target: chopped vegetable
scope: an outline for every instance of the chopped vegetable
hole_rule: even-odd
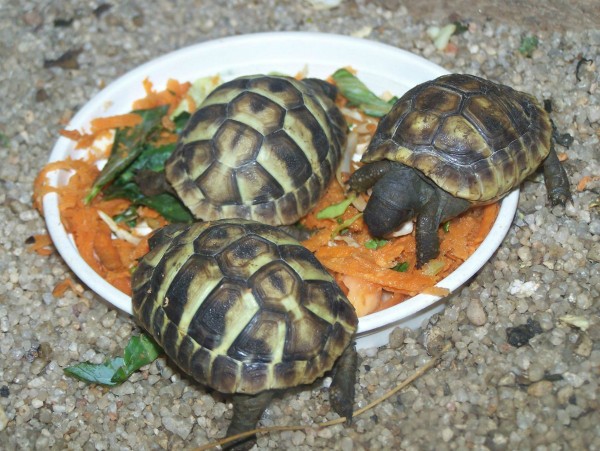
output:
[[[319,211],[316,215],[317,219],[329,219],[338,217],[344,214],[347,208],[351,205],[355,198],[355,195],[351,195],[351,196],[338,203],[329,206]]]
[[[53,253],[51,237],[47,234],[38,234],[33,236],[33,242],[30,244],[28,244],[28,250],[35,252],[39,255],[49,255]]]
[[[124,356],[110,359],[101,364],[94,364],[87,362],[81,363],[65,368],[64,373],[88,383],[92,383],[108,386],[113,386],[118,385],[127,380],[132,374],[143,366],[152,362],[162,353],[162,349],[148,335],[140,335],[131,338],[124,351]]]
[[[366,248],[375,250],[385,245],[388,241],[389,240],[382,239],[372,238],[374,239],[367,240],[364,244]]]
[[[391,269],[398,272],[404,272],[408,271],[409,267],[409,263],[405,261],[400,263],[399,263],[392,267]]]
[[[453,24],[455,25],[455,29],[453,34],[456,35],[462,34],[469,30],[469,23],[460,21],[454,21]]]
[[[34,185],[34,204],[41,212],[41,200],[46,193],[57,193],[61,218],[67,232],[71,234],[82,258],[102,277],[124,293],[131,294],[131,274],[140,258],[148,251],[148,232],[171,222],[191,221],[193,217],[173,193],[164,176],[164,164],[175,148],[178,135],[204,94],[199,85],[169,80],[164,91],[156,92],[149,80],[144,80],[146,97],[135,102],[132,113],[94,120],[89,135],[76,130],[62,131],[61,135],[76,141],[76,147],[87,147],[91,150],[84,159],[49,163],[39,174]],[[382,238],[371,236],[362,218],[367,197],[346,194],[344,187],[348,174],[340,172],[312,211],[299,224],[315,232],[303,243],[335,277],[340,286],[354,301],[361,315],[390,307],[416,294],[426,292],[442,296],[448,291],[434,285],[461,264],[485,238],[492,226],[498,211],[497,204],[470,210],[440,227],[440,256],[423,269],[416,269],[416,245],[413,231],[409,228],[406,235]],[[347,69],[340,69],[331,77],[341,90],[337,102],[352,130],[347,151],[354,158],[364,152],[377,126],[377,117],[388,111],[395,98],[387,94],[388,102],[375,95]],[[126,357],[111,360],[100,366],[85,364],[75,371],[112,384],[132,371]],[[108,157],[96,142],[105,138],[113,139],[112,152],[102,173],[96,167],[97,160]],[[56,187],[49,184],[47,174],[59,170],[68,181]],[[36,252],[50,252],[48,247],[36,242]],[[56,292],[62,294],[70,285],[65,282]],[[84,203],[83,195],[93,186],[93,190]],[[221,83],[213,78],[202,83]],[[187,92],[190,86],[200,93]]]
[[[589,183],[600,180],[600,176],[589,176],[589,175],[581,178],[577,185],[576,190],[579,192],[584,191],[586,188]]]
[[[443,260],[433,259],[428,262],[424,267],[422,271],[423,275],[433,276],[437,275],[440,271],[441,272],[445,265],[445,263]]]
[[[446,25],[442,27],[433,26],[428,28],[427,33],[431,39],[433,39],[434,46],[439,50],[445,49],[448,45],[451,36],[457,31],[457,26],[454,22]]]
[[[118,129],[115,136],[110,157],[99,176],[94,183],[90,192],[85,198],[85,202],[88,203],[99,193],[104,186],[111,182],[134,161],[145,148],[145,146],[151,134],[157,130],[161,124],[162,117],[166,114],[167,106],[160,106],[150,110],[139,110],[134,112],[141,117],[141,121],[136,126]]]
[[[393,102],[387,102],[376,95],[366,87],[367,86],[348,70],[343,68],[336,71],[331,77],[339,89],[341,93],[348,101],[350,105],[356,106],[366,114],[376,117],[381,117],[388,113],[392,106]]]
[[[519,48],[519,52],[526,57],[530,58],[535,50],[538,46],[539,42],[538,37],[534,35],[532,36],[524,36],[521,41]]]

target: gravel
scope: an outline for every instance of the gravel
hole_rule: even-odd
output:
[[[575,138],[570,148],[557,147],[567,158],[564,164],[574,188],[584,176],[600,176],[600,93],[599,89],[600,31],[560,27],[524,28],[511,22],[477,16],[465,33],[453,37],[446,51],[437,51],[425,30],[430,26],[470,16],[468,11],[447,11],[447,21],[412,17],[397,0],[345,0],[335,9],[314,10],[308,2],[280,1],[176,2],[128,2],[108,8],[97,3],[71,0],[59,2],[5,2],[0,7],[0,239],[0,437],[3,449],[190,449],[223,436],[232,415],[229,400],[196,385],[163,358],[145,367],[126,384],[113,390],[85,384],[64,376],[63,367],[86,359],[98,363],[122,351],[136,326],[85,288],[80,295],[70,291],[57,300],[51,294],[54,285],[73,274],[57,254],[42,258],[25,250],[28,237],[46,232],[44,221],[31,207],[32,181],[46,160],[57,133],[83,104],[107,83],[149,59],[190,44],[222,36],[259,31],[300,30],[355,34],[410,50],[456,72],[475,73],[552,101],[555,126]],[[360,408],[405,378],[450,340],[454,345],[437,367],[402,391],[354,420],[353,425],[260,435],[257,446],[270,449],[537,449],[600,449],[600,319],[600,183],[574,191],[571,206],[549,208],[540,176],[523,183],[517,215],[504,243],[476,277],[451,296],[448,307],[418,330],[395,330],[389,346],[361,352],[356,404]],[[262,425],[310,424],[335,418],[320,383],[279,396],[265,413]],[[537,332],[518,348],[507,343],[507,329],[535,323]],[[537,33],[540,43],[529,59],[518,52],[521,37]],[[581,64],[577,80],[575,67],[582,56],[593,62]]]

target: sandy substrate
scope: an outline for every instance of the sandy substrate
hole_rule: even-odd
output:
[[[450,297],[448,308],[417,331],[395,330],[389,346],[361,352],[356,405],[362,407],[410,375],[448,341],[454,345],[437,367],[408,388],[358,418],[349,426],[260,435],[257,446],[272,449],[491,449],[600,449],[600,407],[598,383],[600,374],[600,180],[582,184],[583,178],[600,176],[600,25],[586,1],[569,8],[566,2],[553,1],[530,20],[517,20],[518,7],[512,16],[483,3],[474,11],[448,9],[428,0],[406,10],[399,1],[348,0],[331,10],[316,10],[309,1],[249,1],[205,2],[188,0],[173,8],[170,2],[136,2],[138,6],[99,7],[95,2],[3,2],[0,6],[0,340],[0,449],[190,449],[223,436],[231,417],[231,403],[190,381],[162,357],[116,389],[88,386],[64,375],[63,367],[81,361],[100,362],[121,352],[132,333],[140,333],[130,318],[115,311],[87,289],[81,296],[69,291],[58,300],[51,295],[54,285],[73,274],[57,254],[43,258],[26,250],[28,237],[47,231],[42,217],[31,206],[32,181],[47,159],[58,132],[72,115],[106,84],[140,64],[174,49],[218,37],[261,31],[300,30],[351,34],[396,46],[425,57],[453,72],[471,72],[531,93],[540,100],[551,99],[558,129],[575,137],[570,148],[558,147],[573,187],[573,204],[550,209],[541,176],[524,182],[514,223],[498,252],[468,284]],[[263,418],[262,425],[311,424],[333,419],[325,391],[318,383],[304,390],[297,389],[276,399]],[[437,50],[425,31],[432,25],[444,25],[458,17],[470,23],[469,31],[453,37],[446,51]],[[509,343],[506,329],[529,323],[538,333],[520,348]],[[518,51],[522,37],[535,34],[540,46],[527,58]],[[74,50],[70,64],[44,64]],[[582,10],[585,16],[579,23],[573,19]]]

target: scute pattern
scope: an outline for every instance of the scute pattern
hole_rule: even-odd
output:
[[[341,153],[345,145],[347,127],[344,119],[333,100],[313,84],[282,76],[254,75],[235,79],[220,86],[209,95],[190,119],[175,150],[165,164],[166,177],[184,203],[197,218],[208,220],[232,217],[252,219],[272,225],[291,224],[307,213],[322,195],[341,160]]]
[[[519,184],[538,167],[550,151],[552,128],[548,115],[532,96],[472,75],[450,74],[422,84],[408,91],[396,103],[388,115],[382,119],[367,151],[361,160],[366,163],[385,159],[397,161],[417,169],[443,189],[455,196],[469,200],[475,204],[495,201]]]
[[[253,394],[267,389],[288,387],[312,382],[330,369],[352,339],[358,322],[354,309],[335,282],[310,251],[279,229],[268,225],[240,219],[227,219],[188,225],[171,225],[159,230],[151,240],[151,250],[140,262],[132,277],[134,315],[179,366],[197,380],[221,392]]]

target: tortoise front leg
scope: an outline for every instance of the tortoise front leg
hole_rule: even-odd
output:
[[[469,202],[463,199],[457,198],[440,189],[435,187],[426,198],[427,199],[425,203],[418,212],[415,234],[416,240],[416,250],[417,258],[416,267],[420,268],[430,260],[438,256],[440,243],[438,233],[439,226],[442,222],[455,217],[467,210],[470,206]]]
[[[366,164],[355,171],[349,178],[348,183],[350,190],[360,193],[367,191],[370,188],[387,173],[391,169],[399,164],[388,160],[383,160],[375,162]]]
[[[559,160],[552,143],[550,152],[543,163],[544,178],[549,200],[552,206],[559,205],[564,205],[572,199],[570,190],[568,177],[565,170]]]
[[[227,431],[227,436],[231,436],[254,429],[265,410],[271,402],[275,394],[275,390],[267,390],[256,395],[236,394],[232,396],[233,408],[233,417],[230,425]],[[256,435],[251,436],[235,441],[225,446],[224,449],[239,451],[250,449],[256,443]]]
[[[358,357],[354,343],[351,343],[339,358],[334,368],[334,373],[332,383],[329,389],[329,397],[332,408],[339,415],[346,418],[346,424],[350,424],[352,420],[353,409],[358,362]]]

